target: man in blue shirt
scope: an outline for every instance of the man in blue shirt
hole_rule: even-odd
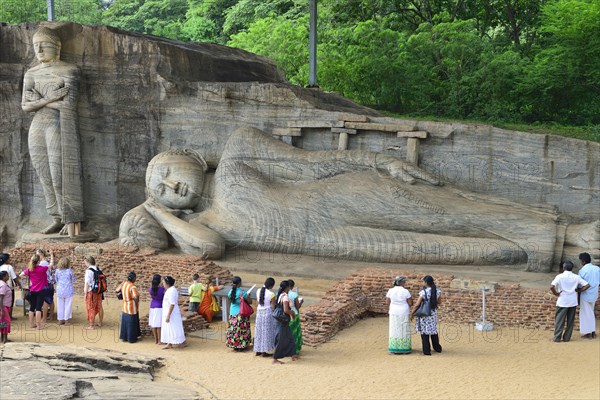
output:
[[[582,266],[579,272],[579,276],[586,281],[590,285],[589,289],[580,293],[580,332],[583,338],[592,339],[596,337],[595,326],[596,324],[594,312],[595,303],[598,297],[598,290],[600,278],[600,268],[597,266],[591,263],[591,257],[589,253],[582,253],[578,255]]]

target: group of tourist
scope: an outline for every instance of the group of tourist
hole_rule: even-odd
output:
[[[156,344],[164,344],[163,349],[170,349],[175,346],[186,347],[187,343],[184,331],[182,318],[178,303],[179,293],[175,286],[175,278],[166,275],[163,280],[159,274],[155,274],[152,279],[151,286],[148,290],[151,299],[149,317],[149,324]],[[120,329],[120,340],[132,343],[136,342],[142,337],[139,314],[139,303],[140,295],[136,284],[137,274],[132,271],[128,275],[125,281],[116,288],[117,297],[123,301]]]
[[[438,329],[438,307],[441,303],[441,290],[436,287],[435,282],[432,276],[428,275],[423,278],[424,288],[418,293],[419,297],[415,304],[410,293],[404,286],[407,279],[403,276],[398,276],[394,279],[393,286],[386,294],[386,300],[389,307],[389,329],[388,350],[390,354],[406,354],[412,352],[412,337],[410,327],[410,322],[417,314],[415,325],[415,332],[421,335],[423,355],[431,355],[431,346],[438,353],[442,353],[442,347],[439,342]],[[422,308],[424,311],[419,312]]]
[[[72,270],[70,261],[68,257],[61,258],[56,264],[53,251],[48,253],[39,247],[31,257],[26,269],[18,277],[12,266],[8,262],[11,256],[7,253],[0,254],[0,305],[0,326],[1,340],[4,344],[8,339],[8,333],[10,333],[11,323],[16,317],[12,316],[15,300],[15,287],[17,286],[26,292],[25,296],[29,303],[29,328],[43,330],[47,321],[52,319],[54,304],[54,296],[56,291],[57,301],[56,307],[58,324],[68,324],[72,316],[72,299],[74,295],[74,289],[75,275]],[[21,279],[28,279],[27,289],[22,286]]]
[[[418,294],[418,300],[414,303],[410,292],[404,287],[407,279],[403,276],[398,276],[394,279],[393,286],[386,294],[386,299],[389,306],[389,329],[388,350],[390,354],[401,354],[412,353],[412,342],[410,322],[416,316],[415,332],[421,335],[422,349],[424,355],[431,355],[431,348],[438,353],[442,353],[442,347],[439,342],[438,329],[438,307],[441,303],[441,292],[436,286],[433,277],[428,275],[423,278],[424,287]],[[577,306],[579,305],[580,333],[583,339],[593,339],[597,337],[595,330],[596,324],[594,310],[597,299],[600,280],[600,268],[592,263],[590,253],[582,253],[578,256],[582,267],[577,275],[573,273],[574,264],[570,261],[561,262],[563,272],[555,277],[551,284],[550,290],[557,298],[555,316],[555,329],[552,341],[557,342],[567,342],[571,340]]]
[[[29,304],[29,325],[31,329],[44,329],[47,320],[52,318],[54,299],[56,293],[56,312],[58,325],[69,325],[72,318],[72,301],[75,294],[74,284],[76,280],[69,257],[63,257],[56,263],[53,251],[47,252],[40,248],[31,257],[27,268],[18,276],[8,262],[10,255],[6,253],[0,253],[0,341],[6,344],[10,330],[15,297],[13,287],[18,286],[26,292],[25,297]],[[164,279],[164,286],[160,287],[161,279],[160,275],[154,275],[149,293],[152,298],[149,324],[153,331],[156,343],[165,344],[165,350],[177,345],[183,347],[187,346],[181,315],[178,304],[178,292],[174,286],[176,281],[168,275]],[[84,279],[84,293],[88,325],[83,329],[92,330],[102,327],[104,316],[102,303],[106,289],[106,278],[97,265],[93,255],[84,257],[83,264],[85,268]],[[120,339],[132,343],[136,342],[141,336],[139,313],[139,293],[137,289],[135,272],[130,272],[125,281],[116,288],[117,295],[123,302],[121,318]],[[28,279],[27,289],[23,288],[19,278]]]
[[[199,274],[193,274],[193,284],[188,288],[189,300],[189,311],[199,313],[208,323],[212,322],[214,315],[221,310],[214,295],[216,291],[221,290],[224,286],[215,285],[213,276],[208,276],[206,284],[203,284],[200,280]]]
[[[296,283],[290,279],[281,281],[278,290],[274,290],[275,280],[269,276],[257,291],[256,317],[254,337],[251,332],[250,316],[253,312],[250,291],[243,290],[241,277],[235,276],[227,296],[230,303],[226,334],[226,347],[242,352],[252,346],[256,356],[273,358],[273,364],[279,364],[284,357],[298,358],[302,345],[299,310],[304,301],[294,289]],[[29,326],[33,329],[44,329],[47,320],[51,318],[55,293],[58,324],[67,325],[72,317],[72,302],[75,292],[75,277],[69,257],[63,257],[55,263],[54,252],[37,249],[31,257],[28,265],[18,277],[9,262],[10,254],[0,253],[0,342],[7,343],[15,297],[15,286],[23,289],[20,278],[29,279],[26,291],[29,304]],[[441,293],[431,275],[423,277],[424,286],[414,303],[410,292],[405,288],[406,278],[398,275],[386,295],[389,312],[389,331],[388,350],[390,354],[405,354],[412,352],[411,320],[416,318],[414,331],[421,336],[423,355],[432,355],[431,350],[442,353],[438,332],[438,308],[442,301]],[[594,309],[600,281],[600,268],[592,263],[590,253],[580,253],[579,258],[582,267],[577,275],[572,272],[574,267],[572,261],[564,261],[561,265],[563,272],[552,281],[550,290],[558,298],[556,304],[554,342],[567,342],[571,339],[577,306],[580,306],[580,331],[583,338],[596,339]],[[149,320],[155,343],[164,345],[164,349],[187,346],[174,277],[155,274],[148,292],[151,298]],[[117,289],[118,298],[123,300],[119,339],[133,343],[141,338],[139,311],[140,295],[136,285],[136,273],[131,271]],[[88,324],[85,329],[102,328],[103,314],[102,302],[106,288],[106,281],[93,256],[86,256],[83,261],[85,268],[84,291]],[[203,284],[198,274],[194,274],[192,285],[188,288],[189,300],[189,311],[200,314],[209,323],[220,309],[214,293],[224,287],[215,284],[212,276]]]
[[[253,348],[256,356],[268,357],[273,359],[272,364],[282,364],[281,359],[288,357],[297,361],[302,345],[299,308],[303,305],[303,300],[294,289],[296,283],[290,279],[281,281],[276,294],[273,288],[275,284],[275,279],[269,277],[257,292],[257,299],[256,316]],[[235,276],[232,280],[232,287],[228,293],[230,304],[226,335],[226,346],[237,351],[242,351],[250,347],[252,343],[252,336],[250,326],[250,315],[242,310],[244,308],[243,301],[250,307],[251,301],[249,292],[241,288],[242,282],[241,277]]]
[[[592,263],[590,253],[581,253],[578,257],[582,266],[577,275],[573,273],[574,264],[570,261],[564,261],[561,265],[563,272],[555,277],[551,284],[550,290],[557,298],[555,316],[555,326],[554,335],[551,340],[555,342],[567,342],[571,340],[577,307],[579,304],[580,335],[585,339],[595,339],[597,335],[595,331],[596,322],[594,312],[595,303],[598,297],[598,289],[600,281],[600,268]]]

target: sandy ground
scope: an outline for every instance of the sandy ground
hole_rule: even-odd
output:
[[[600,340],[583,340],[576,331],[570,343],[550,343],[551,331],[519,330],[505,328],[483,333],[465,325],[442,324],[440,328],[443,353],[427,357],[421,355],[420,337],[413,336],[413,353],[408,355],[387,355],[388,320],[384,317],[364,319],[351,328],[340,333],[333,341],[315,348],[304,347],[300,361],[286,360],[285,365],[272,365],[270,359],[255,357],[252,351],[236,353],[224,346],[225,324],[215,322],[211,329],[189,338],[189,348],[163,351],[149,336],[137,344],[121,343],[118,338],[118,319],[121,302],[112,299],[105,303],[105,327],[96,331],[84,331],[85,309],[82,296],[74,300],[74,325],[66,327],[50,323],[45,331],[26,330],[26,320],[20,315],[9,338],[15,341],[30,341],[93,347],[164,357],[166,365],[156,376],[156,380],[184,385],[197,390],[202,398],[235,399],[398,399],[404,398],[434,399],[600,399]],[[297,285],[311,289],[302,292],[305,297],[316,298],[331,285],[331,281],[297,278]],[[244,273],[244,283],[261,282],[262,276]],[[148,304],[142,304],[141,313],[147,312]]]

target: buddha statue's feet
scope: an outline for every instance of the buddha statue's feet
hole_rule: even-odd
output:
[[[54,220],[54,222],[42,230],[41,229],[40,233],[45,234],[51,234],[56,233],[60,231],[64,228],[64,225],[59,221],[61,220]]]

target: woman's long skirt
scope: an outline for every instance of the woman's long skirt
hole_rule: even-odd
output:
[[[140,323],[138,314],[128,314],[123,312],[121,316],[120,339],[126,341],[130,343],[135,343],[141,335]]]
[[[5,327],[4,328],[0,328],[0,333],[5,335],[11,332],[11,324],[10,313],[11,307],[5,306],[1,305],[0,303],[0,307],[3,307],[3,317],[4,318],[0,319],[0,323],[4,323]]]
[[[150,308],[149,313],[149,319],[148,323],[151,328],[161,328],[162,324],[162,307],[160,308]]]
[[[273,359],[282,359],[280,358],[295,356],[296,354],[296,348],[292,331],[288,323],[282,324],[284,323],[277,322],[278,326],[278,330],[275,341],[275,350],[273,354]]]
[[[169,322],[166,322],[166,313],[162,313],[161,332],[161,342],[167,344],[176,345],[184,343],[186,340],[183,324],[182,318],[178,308],[176,308],[171,314]]]
[[[236,315],[229,315],[226,333],[226,345],[228,348],[241,349],[247,348],[251,342],[251,338],[250,321],[249,317],[243,317],[238,314]]]
[[[412,347],[410,327],[410,319],[408,315],[404,316],[393,315],[389,315],[389,332],[388,351],[391,353],[409,353],[412,351]]]
[[[277,331],[277,321],[272,316],[272,312],[271,308],[267,308],[263,309],[258,309],[256,315],[254,342],[254,352],[261,353],[273,353],[275,346],[275,339]]]
[[[290,321],[290,327],[292,331],[296,348],[296,353],[299,354],[303,344],[303,343],[300,320],[300,314],[298,313],[294,319]]]

